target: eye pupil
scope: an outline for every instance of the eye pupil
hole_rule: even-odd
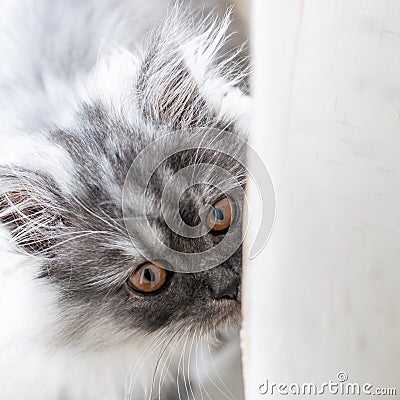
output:
[[[154,282],[156,280],[156,276],[153,270],[149,268],[145,268],[143,272],[143,276],[146,280],[150,282]]]
[[[222,221],[226,218],[225,217],[223,210],[219,208],[214,208],[214,215],[216,219],[217,220]]]

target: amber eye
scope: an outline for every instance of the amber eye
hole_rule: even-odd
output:
[[[170,275],[169,271],[166,270],[160,266],[149,262],[145,263],[137,269],[135,271],[128,279],[128,284],[133,290],[144,293],[153,293],[159,290],[165,286],[169,279]]]
[[[229,228],[234,218],[234,209],[232,204],[230,200],[226,197],[214,204],[207,217],[207,224],[208,228],[212,231],[218,232],[223,231]]]

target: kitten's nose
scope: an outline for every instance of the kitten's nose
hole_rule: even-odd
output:
[[[240,278],[239,277],[235,277],[228,284],[218,288],[218,289],[214,291],[213,295],[214,299],[218,300],[219,299],[231,299],[236,300],[237,298],[239,282],[240,282]]]

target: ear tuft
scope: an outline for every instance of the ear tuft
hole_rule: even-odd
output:
[[[30,253],[38,254],[42,253],[52,247],[55,243],[56,234],[63,222],[61,217],[54,206],[54,202],[51,191],[46,192],[46,184],[44,180],[35,176],[35,178],[19,175],[5,174],[7,175],[0,175],[0,223],[10,231],[12,237],[20,248]]]
[[[244,93],[238,88],[244,81],[247,73],[244,69],[240,72],[234,59],[238,57],[241,50],[231,51],[229,55],[222,57],[220,53],[224,52],[230,37],[228,30],[231,18],[229,13],[221,20],[210,15],[196,20],[179,7],[171,13],[165,25],[153,33],[143,53],[143,59],[137,76],[136,92],[139,102],[139,108],[142,114],[147,120],[156,124],[167,125],[175,129],[182,129],[200,126],[211,126],[220,122],[233,122],[244,110],[234,111],[229,116],[224,109],[225,96],[230,93],[239,93],[244,98]]]

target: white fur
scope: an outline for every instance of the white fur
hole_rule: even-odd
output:
[[[33,258],[29,261],[25,255],[10,251],[10,239],[7,231],[0,227],[0,384],[2,400],[51,400],[65,399],[80,400],[116,400],[141,398],[149,389],[158,360],[169,336],[163,336],[163,332],[138,338],[134,343],[113,346],[109,349],[88,349],[81,346],[60,347],[57,338],[57,327],[63,322],[58,320],[57,301],[57,289],[50,284],[34,278],[39,272],[39,267]],[[172,347],[175,346],[179,355],[182,347],[172,342]],[[155,379],[156,385],[153,390],[157,391],[159,380]],[[161,371],[168,376],[165,370],[158,371],[158,377]],[[174,359],[175,364],[180,360]]]
[[[0,161],[1,165],[16,166],[22,166],[27,169],[34,171],[50,174],[57,182],[63,191],[70,192],[73,186],[74,165],[65,149],[50,142],[42,135],[38,134],[34,136],[18,132],[3,132],[0,136],[1,140],[0,155]]]

